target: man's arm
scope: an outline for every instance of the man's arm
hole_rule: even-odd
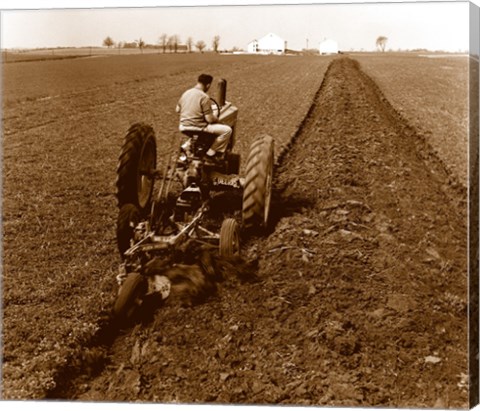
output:
[[[219,122],[219,121],[218,117],[214,114],[213,109],[212,111],[211,101],[209,97],[205,95],[202,99],[201,104],[204,115],[205,120],[210,124]]]
[[[218,123],[219,121],[218,117],[212,112],[208,114],[205,114],[205,120],[210,124],[214,123]]]

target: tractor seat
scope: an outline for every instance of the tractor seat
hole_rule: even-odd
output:
[[[202,140],[207,139],[207,140],[215,138],[215,134],[210,133],[202,131],[192,130],[182,130],[181,133],[190,138],[195,138],[195,137],[200,140]]]

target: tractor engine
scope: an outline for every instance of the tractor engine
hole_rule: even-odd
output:
[[[193,181],[188,187],[183,190],[183,191],[177,199],[175,207],[174,217],[175,221],[185,221],[186,217],[190,215],[191,216],[201,207],[203,199],[202,192],[199,186]]]

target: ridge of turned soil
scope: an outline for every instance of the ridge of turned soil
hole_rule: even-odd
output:
[[[80,400],[322,405],[327,406],[374,406],[459,408],[467,406],[467,335],[466,206],[461,193],[448,184],[448,176],[409,126],[402,122],[355,60],[340,58],[332,61],[312,108],[288,151],[283,153],[275,174],[275,194],[272,205],[274,227],[267,237],[247,242],[246,256],[258,260],[258,282],[240,284],[231,280],[221,285],[217,295],[204,304],[192,307],[167,306],[158,311],[149,324],[139,325],[114,341],[103,358],[105,367],[77,379],[57,397]]]

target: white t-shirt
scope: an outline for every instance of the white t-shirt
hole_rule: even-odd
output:
[[[205,92],[197,88],[191,88],[183,93],[178,103],[178,106],[180,110],[180,129],[197,128],[202,129],[208,125],[207,121],[205,119],[205,115],[212,113],[210,98]]]

